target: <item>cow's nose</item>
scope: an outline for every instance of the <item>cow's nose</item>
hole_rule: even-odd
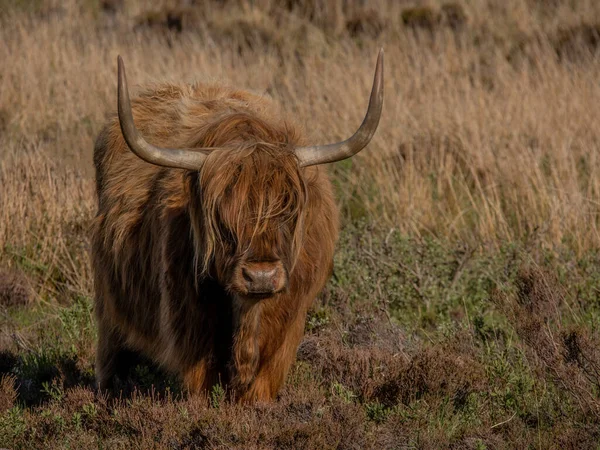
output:
[[[247,293],[249,294],[258,295],[272,294],[281,291],[285,286],[285,274],[281,262],[254,262],[245,264],[242,270],[242,274]]]

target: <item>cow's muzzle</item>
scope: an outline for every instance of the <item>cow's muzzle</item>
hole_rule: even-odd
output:
[[[244,262],[238,269],[234,281],[234,288],[240,293],[245,296],[257,298],[268,297],[283,291],[286,289],[287,281],[285,270],[281,261],[267,262]]]

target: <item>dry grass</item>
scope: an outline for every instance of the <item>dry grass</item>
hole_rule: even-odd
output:
[[[342,187],[342,203],[349,203],[353,197],[363,210],[356,213],[376,217],[406,232],[485,242],[518,238],[535,230],[547,244],[570,240],[578,252],[597,244],[599,187],[596,132],[600,117],[599,63],[594,54],[593,27],[587,39],[577,27],[600,15],[599,7],[592,1],[579,1],[575,8],[529,3],[527,8],[520,2],[479,2],[464,8],[468,28],[456,30],[441,21],[433,31],[405,26],[402,20],[406,5],[378,0],[367,12],[368,21],[378,20],[382,31],[376,39],[367,31],[352,39],[343,26],[320,26],[323,19],[332,25],[346,21],[355,29],[360,2],[348,2],[347,12],[318,1],[314,23],[308,20],[311,2],[296,2],[295,14],[288,14],[284,2],[270,1],[251,3],[228,2],[227,8],[216,3],[160,14],[181,14],[183,31],[167,30],[167,26],[135,26],[147,10],[162,10],[155,4],[128,4],[114,14],[105,12],[95,3],[34,2],[41,11],[31,18],[18,13],[3,16],[1,59],[11,62],[3,67],[0,88],[2,124],[1,145],[3,154],[23,154],[23,147],[37,147],[38,153],[76,163],[85,174],[90,175],[92,142],[106,112],[115,108],[115,55],[124,55],[132,82],[142,84],[152,80],[219,79],[271,95],[304,124],[314,142],[327,142],[347,136],[358,124],[364,111],[377,48],[382,45],[386,51],[386,104],[381,126],[371,147],[351,163],[334,169]],[[580,57],[575,64],[560,57],[567,42],[579,42]]]
[[[456,446],[461,448],[560,447],[586,448],[597,442],[600,419],[599,299],[600,161],[598,157],[600,112],[600,4],[593,0],[432,2],[337,0],[103,1],[9,0],[0,5],[0,220],[0,446],[127,446],[173,448],[222,447],[387,448]],[[107,113],[116,107],[116,55],[125,57],[130,82],[221,80],[271,96],[302,123],[314,143],[344,138],[358,126],[365,110],[377,49],[385,47],[385,105],[380,127],[370,147],[353,159],[331,167],[345,224],[333,281],[311,315],[297,364],[278,403],[250,408],[225,404],[217,391],[210,399],[163,398],[169,382],[141,365],[131,385],[159,385],[160,399],[139,393],[115,403],[96,396],[92,389],[94,328],[89,307],[92,291],[87,228],[95,208],[91,147]]]

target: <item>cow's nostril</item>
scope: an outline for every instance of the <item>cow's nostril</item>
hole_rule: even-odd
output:
[[[242,269],[242,274],[245,281],[250,283],[253,282],[253,278],[250,272],[245,268]]]

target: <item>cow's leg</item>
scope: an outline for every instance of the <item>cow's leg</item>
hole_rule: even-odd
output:
[[[217,380],[216,380],[207,360],[203,360],[182,371],[182,378],[185,389],[189,391],[190,393],[195,394],[208,393],[212,386]]]
[[[260,368],[250,387],[241,398],[242,402],[251,401],[266,401],[273,400],[284,382],[291,366],[295,360],[298,347],[303,336],[306,313],[300,313],[284,332],[281,343],[271,355],[265,355],[262,359]],[[267,347],[273,343],[267,343]]]
[[[242,398],[255,379],[258,370],[260,357],[259,348],[259,335],[260,317],[262,306],[260,303],[236,299],[234,302],[233,318],[234,322],[234,330],[232,350],[232,356],[230,364],[229,371],[231,394],[238,398]]]
[[[125,379],[131,367],[137,363],[139,359],[139,354],[126,348],[122,337],[118,331],[103,321],[99,321],[98,327],[98,342],[96,358],[96,378],[98,386],[100,390],[110,390],[115,388],[115,377],[117,377],[122,381]]]

